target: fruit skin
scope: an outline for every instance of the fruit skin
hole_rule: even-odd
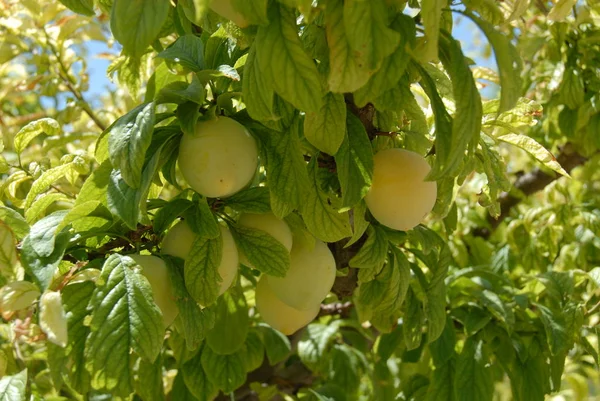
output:
[[[231,285],[236,275],[239,263],[238,251],[231,233],[228,228],[220,225],[220,229],[223,245],[222,259],[218,269],[218,272],[222,279],[220,286],[219,295],[223,294]],[[178,257],[185,260],[189,255],[193,243],[196,238],[196,235],[185,221],[181,221],[171,228],[163,240],[161,249],[164,254]]]
[[[336,274],[336,264],[332,253],[324,242],[316,240],[313,249],[305,244],[294,244],[290,254],[290,267],[285,277],[281,278],[270,276],[266,276],[270,287],[279,299],[291,307],[302,311],[310,310],[324,299],[332,288]]]
[[[263,320],[275,329],[286,335],[290,335],[311,322],[318,315],[320,308],[320,302],[313,305],[306,310],[299,310],[291,307],[279,299],[271,288],[268,281],[268,277],[263,275],[258,282],[255,294],[256,306]]]
[[[233,5],[231,0],[212,0],[209,7],[215,12],[225,18],[233,22],[240,27],[243,28],[247,27],[249,24],[243,15],[234,9]]]
[[[239,191],[249,184],[254,176],[258,165],[258,151],[256,142],[243,125],[230,118],[221,116],[213,120],[198,122],[195,135],[184,134],[181,140],[178,159],[180,169],[185,179],[192,189],[204,196],[213,198],[230,196]]]
[[[271,213],[263,214],[244,213],[238,220],[238,224],[244,227],[261,230],[269,234],[282,244],[288,251],[291,251],[293,239],[291,230],[286,222],[278,218]],[[247,266],[254,267],[247,259],[240,249],[240,262]]]
[[[396,148],[380,151],[374,157],[374,171],[372,185],[365,198],[366,203],[372,215],[382,224],[393,229],[407,231],[417,226],[432,209],[436,201],[437,193],[437,185],[434,181],[423,181],[431,169],[426,160],[420,155],[414,152]]]
[[[175,300],[166,264],[163,260],[155,256],[147,255],[127,255],[142,267],[142,272],[149,282],[151,286],[155,302],[163,314],[163,319],[166,327],[171,325],[179,313]]]

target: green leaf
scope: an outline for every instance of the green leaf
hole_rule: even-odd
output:
[[[25,127],[21,128],[14,138],[14,148],[17,153],[21,153],[34,138],[43,133],[52,136],[60,134],[61,130],[59,123],[55,120],[50,118],[44,118],[28,123]]]
[[[153,127],[155,122],[154,103],[149,103],[140,105],[116,121],[109,129],[109,154],[111,162],[115,169],[120,169],[123,180],[132,188],[139,188],[141,184],[142,169],[144,165],[146,152],[151,143]]]
[[[169,14],[169,1],[165,0],[113,0],[110,23],[111,30],[114,36],[123,46],[125,52],[135,58],[140,58],[146,51],[148,47],[157,37],[161,29]]]
[[[234,209],[239,212],[263,214],[271,212],[269,188],[265,187],[252,187],[241,191],[223,200],[225,205]]]
[[[14,375],[10,376],[4,376],[0,381],[0,401],[18,401],[25,400],[26,398],[27,371],[27,369],[25,369],[20,372]]]
[[[93,6],[94,6],[93,0],[59,0],[61,3],[72,11],[81,15],[90,16],[94,15],[94,10]]]
[[[493,372],[488,359],[484,351],[484,342],[473,337],[469,337],[465,342],[462,351],[457,359],[455,375],[455,396],[457,401],[481,401],[492,400],[494,393],[494,383]]]
[[[247,337],[244,345],[242,349],[243,356],[245,363],[245,370],[248,372],[258,369],[262,365],[265,355],[265,348],[262,342],[262,339],[259,333],[255,330],[250,330]]]
[[[64,383],[63,375],[63,371],[64,371],[68,362],[68,359],[64,348],[53,343],[47,341],[47,360],[48,366],[52,380],[53,385],[56,391],[60,391]]]
[[[101,201],[106,206],[108,206],[107,195],[107,190],[112,170],[112,166],[109,160],[104,160],[91,174],[85,181],[76,199],[75,206],[88,201],[97,200]]]
[[[447,322],[441,335],[434,341],[429,343],[429,347],[434,364],[437,367],[442,367],[455,357],[456,334],[453,321],[450,317],[447,317]]]
[[[200,26],[202,24],[204,16],[209,10],[210,0],[181,0],[177,3],[182,7],[186,17],[195,24]]]
[[[267,181],[270,192],[271,208],[277,217],[282,218],[286,216],[302,204],[302,196],[309,186],[308,174],[301,150],[297,132],[299,123],[296,121],[292,126],[289,132],[281,133],[270,131],[261,135],[261,141],[266,148],[267,158]]]
[[[38,218],[44,214],[49,206],[56,202],[62,201],[63,202],[70,202],[70,198],[65,195],[61,193],[48,193],[41,197],[37,198],[29,208],[25,212],[25,218],[27,222],[31,224],[35,222]]]
[[[481,152],[476,154],[481,154],[483,169],[486,175],[488,183],[484,189],[479,201],[482,206],[488,207],[490,214],[494,217],[500,216],[501,211],[501,207],[498,199],[502,191],[509,191],[511,187],[506,171],[506,166],[499,153],[492,145],[487,143],[482,136],[480,140]]]
[[[208,205],[207,198],[196,196],[194,198],[196,205],[194,205],[186,211],[185,216],[188,224],[193,232],[203,237],[212,239],[217,238],[220,234],[219,224],[215,216]]]
[[[91,230],[93,228],[100,229],[112,223],[112,217],[108,209],[98,201],[90,201],[88,202],[82,203],[70,209],[56,229],[56,233],[58,233],[71,224],[77,222],[81,225],[83,225]]]
[[[536,306],[540,312],[540,317],[544,327],[549,348],[552,355],[558,355],[571,349],[573,345],[575,333],[579,331],[583,317],[580,309],[576,305],[572,304],[561,309],[551,309],[543,305],[536,303]]]
[[[163,384],[163,378],[162,371],[164,362],[162,357],[160,354],[153,363],[147,363],[140,359],[139,362],[135,386],[136,392],[143,401],[161,401],[165,400],[165,392]]]
[[[545,166],[562,175],[570,177],[568,173],[562,168],[556,159],[555,156],[534,139],[524,135],[510,133],[496,137],[496,139],[515,146],[527,152],[528,153]]]
[[[438,46],[440,30],[442,23],[442,9],[448,5],[444,0],[423,0],[421,4],[421,15],[425,33],[425,44],[419,53],[419,56],[422,61],[428,62],[437,60],[438,54]]]
[[[369,1],[355,0],[344,1],[343,20],[347,38],[350,45],[354,52],[354,57],[358,60],[359,64],[365,65],[369,70],[375,71],[379,69],[384,58],[391,54],[398,46],[400,42],[400,34],[388,27],[388,11],[384,0],[373,0]]]
[[[313,112],[307,112],[304,121],[304,135],[311,144],[321,151],[331,155],[336,154],[346,134],[346,105],[343,95],[331,93],[325,95],[323,103],[319,111]]]
[[[158,54],[158,57],[173,61],[194,72],[202,71],[205,67],[204,62],[204,43],[200,38],[192,34],[188,34],[180,37],[170,46],[165,50]]]
[[[234,9],[242,14],[248,22],[249,24],[262,25],[268,24],[269,20],[267,14],[268,6],[267,8],[268,0],[232,0],[232,4]]]
[[[155,214],[153,225],[153,231],[157,234],[162,235],[180,215],[183,215],[193,204],[189,199],[177,198],[171,200],[165,205],[158,210]]]
[[[237,287],[233,287],[222,295],[218,300],[216,306],[216,315],[215,326],[207,335],[207,344],[215,353],[223,355],[229,355],[241,349],[246,339],[248,332],[249,319],[247,303],[242,291]]]
[[[256,50],[261,72],[270,83],[278,94],[297,108],[304,111],[317,111],[321,105],[323,93],[320,76],[313,61],[304,50],[299,36],[294,14],[286,8],[273,6],[269,10],[269,25],[259,27],[255,43]]]
[[[339,203],[337,198],[332,194],[324,192],[321,188],[321,181],[319,177],[319,169],[316,163],[316,157],[313,158],[309,165],[309,172],[312,183],[310,190],[304,199],[302,205],[302,215],[307,227],[312,234],[319,239],[325,242],[335,242],[343,238],[352,236],[352,231],[350,226],[348,212],[340,212],[338,207],[336,209],[334,203]]]
[[[344,208],[351,207],[358,203],[367,193],[372,183],[373,167],[373,153],[370,141],[364,127],[358,118],[351,113],[348,113],[346,121],[347,127],[346,135],[335,157],[336,165],[339,179],[342,191],[342,203]]]
[[[385,231],[379,226],[375,226],[371,225],[367,230],[367,239],[360,249],[352,258],[349,262],[349,266],[357,268],[375,268],[376,271],[379,271],[386,259],[388,250],[388,240]]]
[[[449,361],[440,366],[436,366],[435,370],[431,374],[431,382],[427,389],[427,396],[426,401],[455,401],[454,389],[455,373],[454,361]]]
[[[148,363],[152,363],[160,352],[165,329],[161,313],[154,301],[150,285],[139,269],[135,261],[129,257],[113,253],[104,263],[98,285],[94,291],[90,304],[92,311],[90,326],[91,331],[86,343],[85,356],[87,369],[92,373],[91,384],[94,389],[105,389],[114,393],[126,396],[132,391],[133,377],[132,367],[134,356],[130,353],[131,349]]]
[[[30,229],[28,224],[21,214],[14,210],[5,206],[0,205],[0,220],[8,225],[14,233],[16,237],[20,239],[24,237],[28,234]]]
[[[36,285],[28,281],[12,281],[0,288],[0,310],[3,312],[12,312],[28,308],[35,300],[36,302],[41,294]]]
[[[184,363],[181,370],[185,384],[189,391],[200,401],[211,401],[218,393],[218,389],[208,378],[206,373],[202,365],[202,360],[201,358],[202,352],[199,352],[195,357]]]
[[[361,366],[361,362],[359,357],[360,351],[346,344],[336,344],[331,348],[330,359],[330,373],[331,381],[336,384],[345,389],[346,394],[350,395],[355,393],[361,381],[361,375],[362,371]],[[364,354],[360,356],[364,359]]]
[[[274,93],[272,86],[262,72],[256,54],[256,46],[252,46],[250,50],[244,67],[242,81],[242,89],[244,101],[248,113],[253,119],[261,121],[278,119],[274,109],[273,99]]]
[[[180,401],[197,401],[197,399],[191,392],[188,388],[185,382],[181,369],[176,376],[173,382],[172,389],[170,395],[170,399]]]
[[[493,49],[499,72],[501,85],[500,104],[498,112],[501,113],[514,107],[521,94],[522,82],[521,78],[522,62],[518,52],[507,36],[496,30],[492,24],[470,13],[467,16],[475,22],[484,33],[488,39]]]
[[[222,256],[223,245],[221,236],[211,239],[199,235],[194,241],[189,255],[185,262],[184,274],[186,287],[193,299],[204,306],[208,306],[215,302],[218,296],[220,279],[218,268],[221,262]]]
[[[409,286],[404,303],[405,308],[405,313],[403,319],[403,335],[407,350],[412,350],[418,348],[421,343],[422,335],[422,328],[425,316],[424,315],[421,302],[417,298],[413,290]]]
[[[241,353],[237,352],[229,355],[220,355],[212,351],[210,347],[205,347],[202,352],[201,362],[205,372],[210,381],[216,385],[221,390],[225,393],[229,393],[243,385],[246,379],[246,372],[244,368],[244,361]]]
[[[481,293],[479,298],[482,305],[486,307],[491,314],[499,320],[504,323],[504,327],[507,329],[508,333],[511,333],[514,327],[515,323],[515,318],[512,310],[510,306],[506,305],[499,296],[495,293],[491,291],[484,289]]]
[[[2,277],[11,280],[15,279],[17,274],[18,268],[17,247],[17,243],[12,231],[8,225],[1,221],[0,222],[0,272]]]
[[[410,39],[415,38],[415,24],[413,19],[408,16],[400,13],[392,23],[392,27],[401,33],[400,44],[393,53],[384,59],[380,69],[372,75],[367,84],[363,86],[354,93],[354,102],[359,107],[364,107],[367,103],[372,102],[399,82],[405,71],[411,58],[407,52],[406,48]]]
[[[171,71],[167,65],[167,63],[162,63],[157,66],[152,75],[149,79],[147,85],[144,100],[145,103],[150,102],[154,100],[156,104],[160,103],[156,99],[163,88],[167,87],[170,83],[185,81],[185,76],[178,75]]]
[[[289,339],[282,333],[276,330],[264,323],[259,323],[257,327],[266,350],[267,356],[270,364],[274,365],[283,361],[291,354],[291,345]]]
[[[185,285],[182,266],[169,256],[162,256],[168,268],[171,285],[179,313],[178,318],[181,324],[177,327],[182,327],[182,333],[186,342],[187,349],[192,350],[196,350],[208,333],[215,325],[215,316],[213,308],[201,308],[194,300],[189,293]]]
[[[199,110],[199,106],[194,102],[187,102],[180,105],[176,110],[176,116],[179,121],[180,126],[183,133],[189,135],[195,135],[197,123],[200,116]]]
[[[314,371],[320,371],[320,369],[325,368],[324,363],[324,355],[332,342],[339,331],[339,321],[328,325],[316,323],[309,324],[303,332],[300,340],[298,343],[298,355],[303,363],[310,369]]]
[[[200,105],[205,101],[206,92],[204,87],[195,73],[192,77],[192,82],[190,83],[178,81],[172,82],[160,89],[155,98],[156,104],[171,103],[178,104],[182,104],[188,101]]]
[[[70,162],[44,171],[40,177],[33,182],[25,200],[24,209],[28,209],[33,203],[37,196],[48,190],[55,182],[62,178],[64,178],[67,173],[72,170],[73,166]]]
[[[232,234],[238,247],[247,258],[254,268],[266,274],[277,277],[285,277],[290,265],[290,255],[286,247],[272,236],[264,231],[241,226],[234,226],[230,226]]]
[[[352,209],[353,234],[350,240],[346,244],[343,248],[346,248],[357,242],[362,236],[369,226],[370,223],[365,219],[365,216],[367,208],[365,201],[361,201]]]
[[[576,0],[559,0],[552,8],[548,14],[547,19],[551,21],[561,21],[571,14],[573,8],[577,2]]]

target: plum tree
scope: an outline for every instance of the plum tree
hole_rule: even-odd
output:
[[[232,235],[228,228],[219,225],[223,246],[221,263],[218,268],[218,272],[222,280],[220,284],[219,295],[225,292],[231,285],[236,275],[239,263],[239,259],[237,249]],[[172,227],[164,238],[162,244],[161,249],[164,254],[178,257],[183,259],[187,259],[192,248],[193,243],[197,236],[185,221],[181,221]]]
[[[243,126],[231,118],[221,116],[211,120],[199,122],[196,126],[196,135],[184,134],[182,138],[179,151],[178,162],[183,176],[191,188],[202,195],[213,198],[230,196],[245,187],[252,179],[258,166],[258,152],[255,140]]]
[[[320,302],[315,303],[305,310],[299,310],[291,307],[279,299],[268,283],[267,276],[263,275],[259,280],[257,285],[255,294],[256,306],[263,320],[272,327],[287,335],[291,335],[312,321],[318,315],[320,308]]]
[[[288,251],[291,251],[292,245],[292,233],[287,223],[271,213],[261,214],[245,213],[240,216],[238,221],[239,225],[250,228],[261,230],[269,234],[282,244]],[[245,265],[253,267],[245,256],[242,250],[240,250],[240,262]]]
[[[374,156],[374,169],[372,185],[365,198],[367,206],[374,218],[387,227],[398,230],[410,230],[420,223],[427,213],[431,211],[435,203],[437,194],[437,186],[435,182],[424,180],[431,168],[425,159],[420,154],[402,149],[395,148],[381,151]]]
[[[150,255],[137,255],[127,255],[142,267],[142,272],[147,279],[151,286],[154,300],[162,313],[164,322],[166,327],[170,326],[177,316],[179,312],[169,279],[167,267],[164,261],[158,257]]]
[[[215,0],[210,2],[210,8],[215,12],[225,18],[230,20],[240,27],[243,28],[247,27],[249,24],[245,17],[232,6],[232,0]]]
[[[270,286],[280,300],[295,309],[306,310],[313,308],[316,303],[320,303],[330,291],[334,283],[336,272],[336,265],[332,253],[324,242],[316,240],[313,248],[306,244],[294,244],[290,254],[290,268],[284,278],[268,276],[267,280]]]

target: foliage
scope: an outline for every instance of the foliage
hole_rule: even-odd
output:
[[[451,3],[434,0],[231,0],[229,20],[216,13],[209,0],[67,0],[39,1],[0,1],[0,229],[0,400],[200,399],[371,400],[542,400],[548,394],[570,400],[600,399],[599,351],[600,321],[600,97],[600,5],[593,0],[548,2],[467,0]],[[337,279],[314,322],[292,336],[286,336],[263,323],[255,308],[254,293],[260,272],[282,275],[289,266],[288,252],[266,233],[237,226],[236,219],[243,213],[272,213],[289,224],[296,242],[326,241],[337,260]],[[225,115],[244,125],[259,145],[260,165],[251,186],[226,199],[204,198],[187,187],[177,166],[180,140],[202,121]],[[373,152],[397,146],[427,156],[438,189],[435,209],[422,224],[406,232],[392,230],[374,220],[363,200],[372,182]],[[174,324],[165,329],[149,283],[128,253],[159,254],[163,234],[182,216],[197,236],[187,261],[164,256],[180,314]],[[93,41],[105,42],[121,53],[106,54],[117,89],[89,103],[88,45]],[[237,244],[260,269],[241,265],[233,287],[217,295],[222,238],[217,222],[229,225]],[[496,62],[494,70],[470,60],[454,35],[455,17],[467,18],[479,27]],[[498,96],[481,96],[486,86],[499,88]]]

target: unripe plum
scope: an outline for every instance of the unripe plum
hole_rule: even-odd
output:
[[[314,247],[304,244],[294,244],[290,254],[290,267],[285,277],[281,278],[270,276],[266,277],[269,285],[280,300],[292,307],[299,310],[310,310],[324,299],[332,288],[336,274],[336,264],[332,253],[324,242],[316,240]]]
[[[161,311],[163,315],[163,319],[166,327],[170,326],[173,322],[178,314],[178,309],[172,289],[170,280],[165,262],[161,259],[155,256],[147,255],[127,255],[142,267],[142,272],[147,279],[151,286],[154,300]]]
[[[271,213],[263,214],[244,213],[239,219],[238,222],[240,226],[246,227],[263,231],[269,234],[283,245],[289,252],[292,247],[292,233],[287,223]],[[240,249],[240,262],[248,266],[253,267],[247,259]]]
[[[374,171],[372,185],[365,198],[366,203],[372,215],[382,224],[396,230],[409,230],[417,226],[432,209],[436,201],[437,193],[437,183],[432,181],[424,181],[431,168],[424,157],[414,152],[396,148],[380,151],[374,157]]]
[[[275,329],[286,335],[292,334],[309,323],[318,315],[320,308],[320,302],[312,305],[307,310],[299,310],[291,307],[280,300],[270,286],[266,276],[263,275],[258,282],[255,294],[256,306],[263,320]]]
[[[248,185],[254,176],[258,163],[258,152],[256,142],[243,125],[230,118],[221,116],[213,120],[198,122],[195,135],[184,134],[180,144],[178,163],[183,176],[192,189],[207,197],[224,197],[232,195]]]
[[[192,248],[193,243],[197,236],[185,221],[181,221],[171,228],[163,240],[161,249],[164,254],[178,257],[186,260]],[[218,272],[222,279],[220,286],[219,296],[229,288],[233,281],[237,272],[239,262],[237,249],[232,235],[228,228],[219,225],[223,244],[222,257]]]

